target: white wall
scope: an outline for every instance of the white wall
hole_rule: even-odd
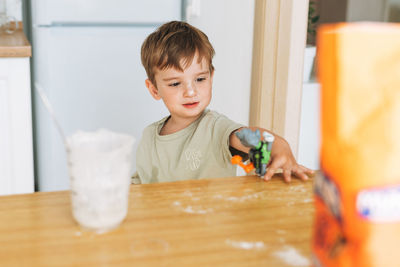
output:
[[[22,21],[22,0],[0,0],[1,1],[6,1],[6,5],[7,13],[8,16],[12,16],[16,18],[18,22],[19,21]]]
[[[314,170],[320,169],[320,138],[320,84],[313,82],[306,82],[303,83],[300,128],[299,138],[298,157],[297,156],[298,163]]]
[[[213,89],[213,98],[209,107],[227,116],[237,122],[248,125],[249,119],[250,90],[251,78],[252,51],[253,37],[254,11],[254,0],[203,0],[199,1],[193,0],[187,3],[192,4],[199,9],[199,13],[193,15],[187,14],[187,22],[201,29],[208,37],[216,52],[213,62],[215,69]]]

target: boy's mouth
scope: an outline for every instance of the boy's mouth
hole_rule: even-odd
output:
[[[199,102],[191,102],[189,103],[184,104],[182,105],[186,108],[193,108],[198,106]]]

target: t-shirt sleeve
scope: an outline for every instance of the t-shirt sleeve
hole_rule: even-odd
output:
[[[222,153],[222,157],[216,157],[222,159],[222,164],[231,164],[230,160],[232,156],[229,149],[229,138],[231,133],[240,128],[245,126],[241,124],[235,122],[231,120],[225,116],[218,114],[220,115],[216,118],[213,130],[213,146],[217,149]]]

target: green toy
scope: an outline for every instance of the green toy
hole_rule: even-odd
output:
[[[240,165],[247,173],[255,168],[255,171],[258,176],[262,177],[265,175],[267,166],[271,158],[271,152],[272,144],[274,140],[274,136],[267,132],[263,132],[263,140],[261,140],[261,135],[259,130],[253,131],[249,128],[245,128],[235,134],[239,139],[243,145],[250,148],[249,155],[250,164],[244,164],[242,161],[242,157],[237,155],[232,158],[231,163]]]

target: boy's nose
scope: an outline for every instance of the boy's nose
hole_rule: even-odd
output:
[[[197,92],[196,87],[196,86],[192,84],[188,84],[190,85],[186,86],[184,94],[184,96],[188,97],[192,97],[196,95]]]

